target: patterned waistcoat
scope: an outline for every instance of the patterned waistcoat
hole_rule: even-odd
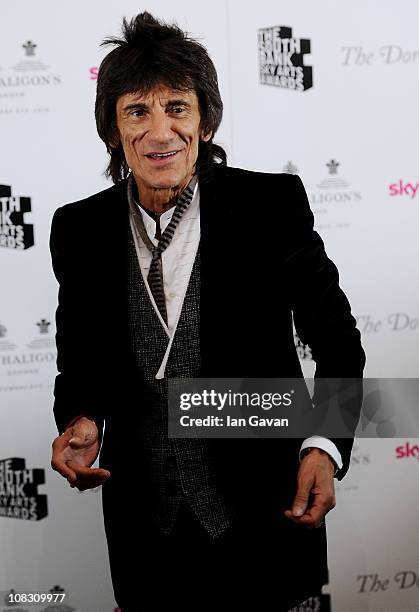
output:
[[[168,420],[167,402],[168,392],[168,377],[199,377],[200,369],[199,313],[200,299],[200,257],[198,249],[166,368],[165,378],[160,380],[155,379],[169,341],[152,305],[140,269],[130,226],[128,226],[128,300],[130,340],[140,383],[141,395],[136,403],[136,413],[141,429],[141,451],[148,475],[148,490],[143,493],[150,496],[153,519],[162,533],[169,534],[173,528],[180,502],[184,498],[193,510],[208,533],[216,539],[231,523],[231,513],[217,488],[212,461],[206,439],[170,439],[167,434]]]

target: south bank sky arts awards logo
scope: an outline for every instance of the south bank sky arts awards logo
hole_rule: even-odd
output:
[[[0,517],[20,519],[32,521],[38,521],[46,517],[48,513],[47,504],[47,495],[38,493],[38,486],[45,484],[45,470],[40,468],[27,468],[25,458],[9,458],[0,460]]]
[[[3,69],[0,73],[0,114],[17,114],[33,112],[49,112],[50,94],[51,89],[61,85],[62,81],[61,75],[50,66],[44,62],[45,47],[30,39],[20,43],[16,42],[16,47],[7,51],[11,63],[7,66],[3,65]]]
[[[18,250],[26,250],[34,245],[34,225],[25,221],[25,214],[31,212],[31,198],[26,196],[20,196],[12,195],[11,187],[7,185],[0,185],[0,247]]]
[[[293,35],[291,27],[283,26],[273,26],[258,29],[259,71],[260,84],[272,85],[285,89],[289,89],[302,92],[310,89],[313,85],[313,67],[304,65],[304,56],[311,53],[311,40],[304,38],[298,38]]]

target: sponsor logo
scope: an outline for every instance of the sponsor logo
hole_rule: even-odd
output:
[[[15,344],[11,342],[6,338],[8,331],[6,326],[0,322],[0,351],[12,351],[16,348],[16,344]]]
[[[316,217],[316,225],[317,229],[346,229],[351,226],[352,214],[354,210],[353,206],[363,199],[361,192],[357,189],[352,188],[351,183],[340,175],[342,163],[334,158],[332,158],[324,164],[327,169],[327,175],[316,185],[314,189],[308,189],[309,195],[309,199]]]
[[[395,450],[396,454],[396,459],[414,458],[419,460],[419,444],[411,444],[407,442],[403,445],[398,446]]]
[[[300,91],[305,91],[313,86],[313,70],[311,66],[304,65],[304,55],[311,53],[311,43],[309,39],[297,38],[292,35],[292,28],[284,26],[265,27],[258,30],[259,72],[260,84],[273,85],[285,89],[290,89]]]
[[[367,50],[362,46],[346,46],[341,48],[342,62],[342,66],[371,66],[377,63],[386,65],[407,64],[419,63],[419,50],[409,50],[398,45],[384,45],[375,51]]]
[[[38,337],[35,337],[27,346],[32,349],[40,349],[55,348],[55,342],[54,338],[50,333],[50,327],[51,323],[47,319],[43,318],[35,324],[38,330]]]
[[[282,170],[284,173],[293,174],[298,174],[299,171],[297,166],[291,161],[288,161]]]
[[[400,332],[410,332],[419,330],[419,316],[416,317],[404,312],[395,312],[390,314],[383,318],[373,318],[370,314],[360,315],[355,315],[358,329],[360,330],[362,334],[375,334],[383,331]]]
[[[419,576],[417,571],[409,570],[398,571],[391,579],[376,573],[358,575],[356,579],[358,588],[357,592],[365,594],[394,590],[406,590],[414,588],[419,588]]]
[[[18,350],[19,344],[9,340],[7,325],[0,321],[0,392],[10,392],[34,390],[43,388],[45,384],[39,381],[44,379],[43,374],[48,375],[55,371],[56,358],[55,337],[50,329],[51,325],[50,321],[45,318],[33,323],[33,338],[26,346],[33,350],[22,352]]]
[[[389,195],[392,197],[403,196],[411,199],[415,198],[419,190],[419,182],[414,183],[410,182],[405,182],[401,179],[396,182],[389,185],[388,190],[389,188]]]
[[[33,521],[38,521],[47,516],[47,496],[44,494],[39,494],[37,488],[41,485],[45,483],[45,469],[35,468],[30,469],[25,467],[25,459],[21,458],[0,459],[0,517],[21,519]]]
[[[37,324],[37,325],[39,328],[39,332],[42,334],[47,334],[49,330],[49,326],[52,324],[45,319],[41,319]]]
[[[92,80],[96,81],[98,77],[98,75],[99,67],[95,66],[96,67],[90,67],[89,70],[89,76],[90,80]]]
[[[62,82],[62,76],[52,69],[38,57],[38,44],[31,40],[27,40],[15,50],[19,55],[13,65],[3,70],[0,76],[0,114],[39,112],[47,112],[51,109],[46,105],[45,91],[52,87],[60,86]]]
[[[29,197],[17,196],[12,196],[11,187],[4,185],[0,185],[0,246],[17,250],[24,250],[34,246],[34,225],[25,223],[24,214],[31,211],[31,200]]]

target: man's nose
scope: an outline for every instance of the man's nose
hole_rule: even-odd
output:
[[[172,129],[172,119],[164,113],[155,116],[150,119],[149,130],[148,134],[150,143],[160,144],[164,144],[169,143],[174,139],[175,135]]]

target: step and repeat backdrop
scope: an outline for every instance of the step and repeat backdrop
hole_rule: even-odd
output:
[[[119,34],[122,18],[146,10],[189,31],[207,47],[217,67],[225,109],[224,120],[216,140],[227,149],[230,165],[261,171],[300,174],[328,253],[339,268],[342,287],[349,296],[367,354],[366,376],[386,378],[414,378],[419,376],[419,246],[417,236],[419,224],[418,107],[419,95],[419,6],[415,0],[392,2],[369,0],[309,2],[215,0],[208,2],[149,0],[145,6],[131,0],[60,3],[19,0],[0,7],[0,122],[1,144],[0,193],[0,611],[26,609],[25,603],[11,605],[11,593],[30,590],[61,595],[37,609],[86,612],[111,612],[117,607],[113,599],[102,519],[100,489],[81,493],[72,489],[50,467],[51,443],[56,434],[52,411],[56,351],[54,342],[57,287],[51,268],[48,246],[51,217],[57,207],[110,186],[103,176],[107,154],[96,133],[93,113],[98,66],[105,52],[99,45],[104,36]],[[413,438],[356,439],[349,474],[336,485],[337,505],[327,518],[330,577],[322,592],[309,600],[299,610],[345,612],[419,610],[419,441]],[[311,351],[295,336],[296,346],[307,377],[315,372]],[[92,351],[88,329],[79,329],[79,354]],[[118,334],[118,320],[110,320],[103,334]],[[128,494],[123,503],[129,516],[135,513]],[[293,206],[277,193],[277,206]],[[343,356],[337,342],[336,360]],[[267,227],[266,241],[275,229]],[[112,219],[107,240],[112,240]]]

